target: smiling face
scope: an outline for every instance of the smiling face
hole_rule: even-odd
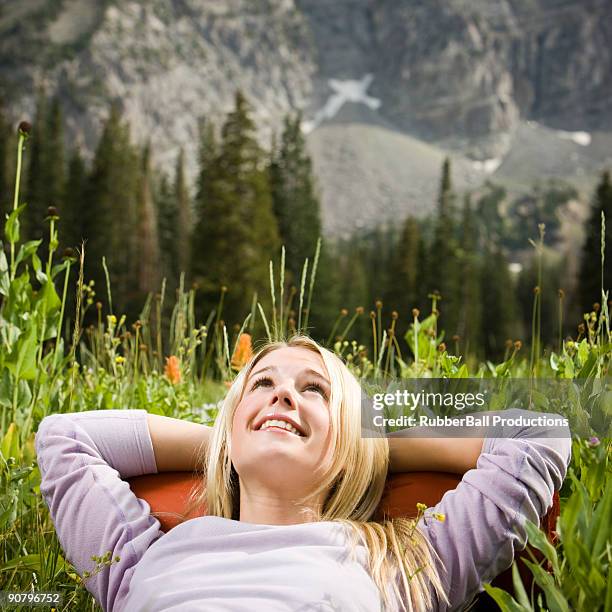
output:
[[[257,362],[246,381],[242,398],[234,412],[231,440],[231,460],[240,478],[241,491],[245,485],[252,491],[262,488],[268,491],[275,491],[283,498],[296,499],[306,495],[314,488],[329,465],[331,458],[330,446],[331,432],[329,401],[331,388],[327,372],[321,357],[313,351],[300,347],[284,347],[272,351]]]

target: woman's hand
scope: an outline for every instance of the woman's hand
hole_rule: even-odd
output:
[[[148,413],[147,420],[155,456],[158,472],[177,471],[194,471],[199,464],[201,456],[206,452],[212,431],[211,427],[183,420]]]
[[[397,437],[389,437],[390,463],[389,471],[393,473],[417,471],[436,471],[463,474],[469,470],[475,468],[483,446],[484,438],[455,438]],[[409,430],[414,437],[420,428],[414,428]],[[402,437],[410,435],[406,432],[401,432]]]

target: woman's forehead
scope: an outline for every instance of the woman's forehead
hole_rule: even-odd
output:
[[[322,376],[326,378],[328,377],[325,365],[320,355],[314,351],[301,347],[284,347],[272,351],[259,360],[251,372],[255,373],[263,368],[275,368],[294,372],[304,369],[311,369],[317,372]]]

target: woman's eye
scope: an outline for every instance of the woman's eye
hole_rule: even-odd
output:
[[[308,383],[305,388],[306,390],[313,389],[319,393],[323,398],[327,400],[327,395],[325,391],[322,386],[317,383]]]
[[[251,390],[255,390],[257,388],[261,386],[270,386],[273,384],[272,381],[269,377],[263,377],[254,382],[253,386],[252,384]]]

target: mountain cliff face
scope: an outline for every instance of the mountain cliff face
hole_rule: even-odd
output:
[[[180,146],[186,148],[194,174],[198,119],[203,116],[219,121],[231,107],[235,90],[241,88],[253,106],[265,146],[288,110],[302,109],[323,197],[325,230],[333,234],[373,223],[378,215],[399,218],[411,212],[423,212],[433,204],[440,161],[449,150],[454,156],[457,185],[474,187],[488,177],[520,186],[547,173],[585,182],[610,160],[612,108],[612,3],[607,0],[331,0],[226,0],[220,3],[191,0],[131,0],[121,2],[84,0],[18,0],[0,7],[0,92],[15,118],[33,114],[36,87],[42,84],[61,95],[71,139],[91,153],[111,100],[120,102],[135,141],[151,140],[158,165],[170,168]]]

